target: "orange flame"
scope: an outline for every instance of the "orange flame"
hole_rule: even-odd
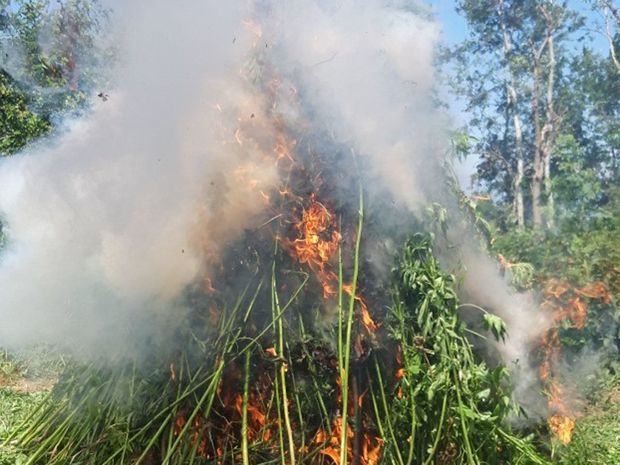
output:
[[[552,416],[548,419],[548,423],[551,430],[558,439],[562,444],[566,445],[570,443],[572,439],[572,433],[575,427],[576,423],[575,419],[571,417],[557,414]]]
[[[287,242],[292,255],[301,263],[306,263],[315,274],[322,286],[325,299],[334,296],[337,288],[338,276],[327,267],[337,251],[342,238],[341,234],[337,231],[335,223],[335,215],[329,211],[325,205],[316,200],[316,196],[313,193],[310,197],[310,206],[303,211],[301,220],[294,225],[299,232],[299,238]],[[362,324],[371,333],[375,333],[379,326],[370,315],[365,300],[359,295],[355,295],[354,299],[358,302]],[[353,295],[352,285],[346,283],[341,289],[349,296]]]
[[[267,424],[267,417],[261,410],[256,401],[256,396],[252,393],[249,394],[247,409],[248,415],[248,438],[253,439],[259,432],[263,431],[263,440],[268,441],[270,437],[270,431],[267,429],[263,430]],[[242,415],[243,399],[239,393],[235,398],[235,408],[240,416]]]
[[[598,282],[591,283],[579,288],[572,288],[567,282],[555,279],[551,279],[543,291],[543,293],[547,300],[544,305],[552,309],[554,326],[545,333],[542,339],[543,359],[539,368],[539,377],[547,386],[549,410],[553,413],[548,419],[549,429],[560,442],[565,445],[569,444],[572,439],[572,434],[576,424],[576,418],[566,405],[564,392],[561,386],[553,377],[553,369],[554,361],[559,356],[560,348],[559,325],[565,320],[569,320],[573,328],[580,330],[586,326],[588,313],[588,305],[582,298],[600,299],[605,303],[609,302],[611,297],[604,283]]]
[[[319,445],[324,445],[319,454],[329,457],[333,464],[340,465],[340,436],[342,432],[343,424],[342,418],[338,417],[333,422],[332,430],[330,436],[324,429],[320,429],[315,436],[313,443]],[[362,437],[359,461],[360,465],[377,465],[380,461],[384,440],[365,432]],[[354,453],[351,444],[354,437],[354,433],[351,427],[347,424],[346,429],[347,444],[347,463],[353,462]]]
[[[186,419],[183,412],[179,412],[181,413],[178,413],[176,418],[175,421],[175,427],[174,434],[177,435],[181,432],[184,427],[186,423]]]
[[[332,278],[325,270],[325,266],[337,250],[342,237],[335,228],[334,218],[325,205],[317,201],[312,194],[310,201],[310,206],[304,210],[300,221],[294,225],[300,233],[300,238],[294,240],[291,244],[296,258],[301,263],[307,263],[312,270],[317,274],[323,285],[324,289],[329,288],[329,282]]]
[[[364,439],[362,443],[362,463],[369,465],[377,465],[380,461],[382,449],[384,444],[384,440],[378,437],[372,437],[368,434],[364,434]],[[375,443],[373,446],[373,442]]]
[[[317,433],[313,442],[316,444],[326,444],[320,451],[320,453],[330,458],[335,465],[340,465],[340,438],[342,430],[342,424],[343,422],[342,417],[338,417],[333,422],[331,434],[328,436],[324,429],[320,429]],[[354,438],[354,434],[350,426],[347,423],[346,428],[347,428],[346,435],[349,441],[347,441],[348,445],[347,455],[352,458],[353,452],[350,443],[351,443],[350,439]]]
[[[264,352],[268,354],[272,357],[274,357],[274,358],[278,356],[277,352],[275,348],[276,347],[269,347],[265,349]]]

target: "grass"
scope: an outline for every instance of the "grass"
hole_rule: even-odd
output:
[[[618,379],[617,384],[599,395],[599,399],[595,404],[588,407],[585,414],[577,423],[572,441],[568,447],[558,451],[557,460],[558,465],[611,465],[620,464],[620,379]]]
[[[0,389],[0,444],[4,443],[4,440],[17,426],[23,422],[26,418],[45,397],[46,392],[20,392],[13,389],[4,387]],[[12,446],[0,446],[0,465],[15,465],[25,463],[27,457],[17,452]]]
[[[25,463],[27,458],[11,446],[2,445],[11,432],[29,416],[45,397],[53,385],[58,374],[65,367],[65,360],[55,352],[46,347],[37,347],[17,353],[0,349],[0,465],[15,465]]]
[[[0,348],[0,386],[5,386],[17,381],[28,380],[55,379],[66,365],[66,361],[60,353],[46,346],[39,346],[16,352],[10,352]]]

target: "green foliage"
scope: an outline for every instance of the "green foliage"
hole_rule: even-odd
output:
[[[112,55],[109,49],[98,44],[104,34],[109,12],[102,8],[97,0],[65,0],[57,3],[45,0],[4,1],[0,4],[2,11],[0,18],[0,51],[5,58],[0,69],[0,156],[13,154],[30,142],[52,130],[54,121],[69,113],[78,113],[85,108],[89,97],[97,86],[105,85],[106,76],[102,65],[111,61]]]
[[[383,430],[390,431],[394,440],[386,444],[386,463],[463,463],[472,464],[545,463],[544,459],[538,455],[532,445],[512,434],[505,424],[506,417],[513,408],[509,393],[504,389],[507,373],[504,366],[491,370],[483,363],[476,361],[457,314],[457,298],[453,288],[454,278],[441,272],[433,255],[429,240],[417,235],[407,243],[395,272],[394,303],[387,322],[390,335],[400,347],[404,372],[389,397],[390,401],[378,415]],[[491,331],[500,339],[505,336],[505,326],[499,318],[489,315],[485,319]],[[381,392],[383,386],[375,386]]]
[[[483,317],[484,327],[493,334],[497,341],[501,340],[505,341],[507,330],[505,324],[501,318],[495,315],[489,313],[485,313]]]
[[[43,399],[46,393],[29,393],[19,392],[6,388],[0,388],[0,445],[4,440],[8,434],[24,420],[36,407]],[[0,446],[0,465],[16,465],[25,463],[27,457],[8,445]]]
[[[541,141],[547,136],[551,149],[549,171],[540,205],[551,226],[567,217],[588,216],[606,201],[608,189],[618,184],[618,151],[620,147],[620,83],[617,70],[609,56],[596,50],[592,42],[586,41],[590,28],[587,6],[571,8],[566,2],[534,1],[459,0],[457,8],[467,22],[469,36],[446,53],[450,66],[450,84],[457,97],[466,105],[467,112],[464,132],[472,135],[467,153],[477,156],[476,179],[481,190],[493,196],[495,207],[488,219],[503,231],[510,229],[516,221],[515,213],[517,192],[522,194],[525,207],[525,220],[531,219],[534,200],[531,188],[535,180],[536,161],[532,155],[544,145]],[[553,24],[554,60],[550,59],[546,31],[547,24]],[[518,161],[521,157],[524,163],[523,178],[519,175]],[[539,115],[549,110],[551,104],[553,109],[544,122]],[[461,136],[455,145],[464,147]],[[538,64],[537,73],[533,73],[534,62]],[[553,80],[547,80],[553,69]]]
[[[596,168],[588,165],[587,154],[572,134],[566,134],[559,137],[557,143],[555,151],[555,159],[556,175],[553,180],[553,188],[559,208],[556,213],[560,216],[574,215],[586,219],[594,212],[603,192],[603,187]]]
[[[568,357],[586,348],[603,349],[606,357],[601,362],[608,364],[614,360],[620,345],[618,329],[620,325],[620,309],[617,304],[620,298],[620,242],[619,238],[620,226],[620,213],[603,208],[590,213],[590,217],[568,217],[553,231],[535,231],[524,229],[514,229],[498,235],[493,245],[495,251],[504,255],[508,261],[525,262],[530,263],[533,268],[533,281],[535,289],[541,290],[550,279],[558,279],[566,282],[575,289],[587,284],[600,281],[606,285],[611,297],[611,302],[605,302],[593,299],[588,302],[588,316],[584,330],[561,328],[560,335]]]
[[[535,269],[531,263],[525,262],[516,262],[511,264],[508,271],[511,282],[511,284],[517,289],[525,290],[533,287],[535,280]]]
[[[51,126],[49,121],[40,117],[33,113],[28,108],[26,98],[21,90],[17,88],[15,84],[6,73],[0,71],[0,99],[1,103],[0,122],[0,156],[10,155],[17,152],[27,144],[49,131]]]

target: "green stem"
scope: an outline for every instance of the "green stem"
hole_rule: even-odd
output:
[[[464,442],[468,465],[476,465],[477,461],[473,452],[469,438],[469,434],[465,418],[467,418],[463,409],[463,405],[460,387],[457,370],[453,368],[454,383],[457,396],[458,403],[459,415],[460,423],[463,435],[463,440]]]
[[[322,391],[318,383],[316,374],[317,370],[312,357],[309,352],[306,345],[306,334],[302,317],[299,320],[301,339],[303,341],[302,348],[309,362],[311,377],[317,402],[322,415],[322,421],[327,431],[331,434],[331,424],[329,420],[329,416],[325,404],[321,395]]]
[[[447,390],[443,399],[441,412],[437,430],[433,444],[428,456],[423,465],[429,465],[434,457],[440,440],[444,422],[447,404],[448,394]]]
[[[247,351],[245,355],[245,366],[244,389],[243,393],[242,416],[241,434],[242,444],[242,455],[243,465],[249,465],[248,440],[248,413],[249,391],[250,363],[251,352]]]
[[[381,372],[377,359],[375,357],[375,366],[377,381],[379,388],[381,402],[383,407],[383,411],[387,425],[389,433],[397,455],[398,461],[401,465],[404,464],[403,460],[396,438],[393,428],[392,422],[386,396],[385,394],[384,385],[382,377]]]
[[[181,440],[188,431],[203,405],[206,401],[205,417],[210,412],[216,393],[217,387],[219,383],[224,366],[224,361],[222,357],[220,360],[212,380],[189,417],[172,446],[168,450],[167,454],[162,461],[162,465],[168,465],[173,454],[178,447]]]
[[[359,188],[359,208],[358,215],[359,219],[358,224],[354,258],[353,278],[352,280],[346,327],[346,333],[344,343],[344,366],[340,366],[342,393],[342,422],[340,444],[340,463],[346,465],[347,461],[348,399],[348,391],[352,327],[355,305],[359,270],[360,250],[364,213],[363,192],[361,182]]]
[[[295,448],[289,412],[289,407],[286,378],[286,363],[280,362],[278,371],[282,396],[282,408],[287,435],[289,449],[290,465],[295,465]],[[277,290],[277,286],[275,274],[275,259],[272,269],[272,284],[273,314],[274,316],[281,313]],[[283,321],[279,317],[276,325],[278,354],[280,357],[284,358],[284,340]]]

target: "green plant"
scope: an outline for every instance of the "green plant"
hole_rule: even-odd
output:
[[[501,367],[491,370],[483,363],[476,361],[470,344],[464,335],[464,328],[457,315],[458,300],[453,289],[454,278],[443,273],[433,256],[430,241],[419,234],[406,244],[394,275],[394,303],[387,322],[391,337],[398,346],[400,368],[395,385],[391,384],[377,364],[373,395],[378,425],[388,439],[385,448],[385,463],[399,464],[462,463],[472,464],[485,463],[546,463],[530,442],[516,437],[505,424],[506,415],[513,409],[509,392],[504,387],[507,381],[505,368]],[[504,326],[492,321],[500,337]]]

